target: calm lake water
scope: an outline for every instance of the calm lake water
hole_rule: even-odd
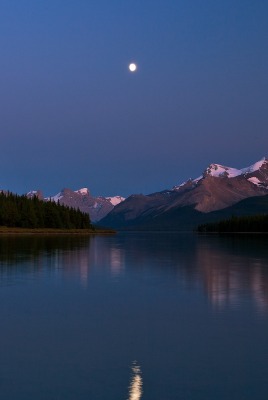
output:
[[[68,236],[56,237],[0,237],[0,398],[6,400],[182,400],[253,400],[267,399],[268,389],[268,237],[259,236],[223,237],[173,233],[130,233],[113,236],[85,237]]]

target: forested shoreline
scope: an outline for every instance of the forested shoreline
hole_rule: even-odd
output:
[[[207,232],[209,233],[215,232],[222,233],[227,232],[225,233],[240,232],[259,232],[261,233],[268,232],[268,215],[267,214],[263,215],[243,216],[235,216],[218,222],[203,224],[198,226],[197,231],[201,233]]]
[[[81,212],[80,210],[68,207],[52,201],[47,201],[39,200],[36,196],[30,199],[25,195],[21,196],[8,192],[0,192],[0,226],[36,229],[38,228],[67,229],[95,229],[91,223],[89,214]]]

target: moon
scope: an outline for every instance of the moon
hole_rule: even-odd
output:
[[[135,72],[137,69],[137,65],[135,63],[131,63],[130,65],[129,63],[129,68],[130,72]]]

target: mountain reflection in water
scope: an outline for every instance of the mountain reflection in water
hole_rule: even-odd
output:
[[[138,273],[153,271],[158,274],[168,274],[178,286],[193,289],[199,288],[205,291],[209,300],[215,309],[221,310],[226,307],[237,307],[243,299],[248,298],[255,304],[259,312],[268,312],[268,253],[267,240],[266,236],[244,237],[227,237],[174,234],[150,234],[140,233],[138,234],[121,234],[109,237],[44,236],[16,237],[0,237],[0,285],[5,284],[5,279],[12,281],[12,276],[30,274],[36,277],[45,271],[51,273],[56,272],[60,276],[70,276],[78,275],[82,286],[87,287],[90,277],[90,268],[109,271],[112,278],[117,280],[124,275],[126,267]]]
[[[133,373],[131,382],[129,388],[129,395],[128,400],[140,400],[142,397],[142,384],[143,384],[142,380],[140,367],[134,361],[132,368],[132,373]]]
[[[257,244],[255,240],[251,241],[244,238],[240,240],[227,241],[223,237],[222,246],[213,240],[209,243],[208,241],[205,246],[199,246],[196,253],[196,267],[198,268],[204,287],[209,299],[215,308],[222,309],[227,306],[237,307],[243,297],[248,297],[252,299],[260,312],[266,312],[268,309],[268,268],[266,249],[265,251],[266,243],[264,249],[261,245],[262,240]]]
[[[70,266],[80,269],[81,284],[85,284],[88,278],[89,260],[90,238],[86,236],[67,235],[21,235],[0,236],[0,285],[12,284],[21,277],[25,277],[30,275],[35,277],[42,276],[43,273],[57,273],[64,270],[63,266],[66,266],[65,274],[69,270]]]
[[[140,233],[121,233],[110,236],[57,236],[0,237],[0,308],[1,330],[0,353],[1,398],[6,400],[29,399],[51,400],[115,399],[138,400],[168,399],[203,400],[211,399],[224,400],[259,400],[266,399],[268,390],[268,343],[268,249],[266,236],[223,237],[176,233]],[[129,366],[131,360],[139,360]]]
[[[237,307],[243,298],[247,297],[253,300],[259,312],[268,312],[268,255],[267,238],[263,236],[233,236],[225,237],[174,234],[151,234],[151,240],[148,239],[149,234],[123,234],[115,241],[102,241],[97,238],[92,242],[92,251],[96,254],[95,261],[101,265],[110,268],[111,275],[119,277],[124,271],[126,265],[131,268],[141,272],[149,269],[176,277],[177,284],[190,288],[201,287],[207,295],[209,300],[215,309],[221,310],[226,307]]]

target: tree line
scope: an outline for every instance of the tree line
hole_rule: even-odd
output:
[[[89,215],[71,207],[68,207],[52,201],[43,201],[34,196],[33,198],[29,198],[25,195],[21,196],[8,192],[0,192],[0,226],[28,228],[43,228],[66,229],[93,229]]]
[[[198,232],[217,232],[221,233],[228,232],[268,232],[268,216],[266,213],[265,215],[245,216],[232,216],[231,218],[223,220],[218,222],[199,225],[197,229]]]

